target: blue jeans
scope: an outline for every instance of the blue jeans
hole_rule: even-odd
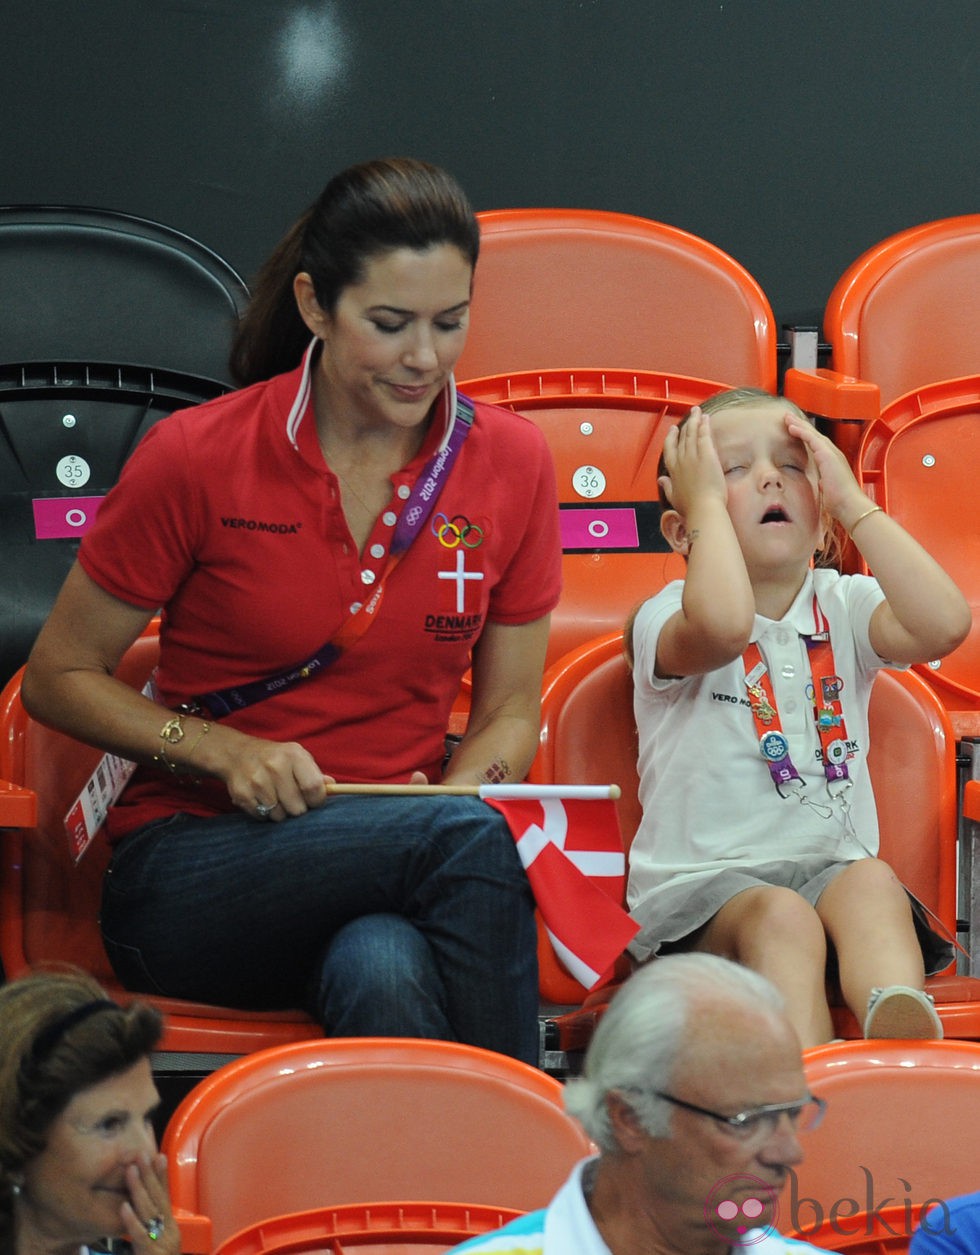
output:
[[[104,882],[101,922],[106,951],[119,978],[129,989],[249,1009],[300,1007],[309,1011],[331,1036],[420,1036],[462,1041],[536,1063],[538,994],[533,899],[510,832],[501,815],[477,799],[462,797],[339,797],[304,815],[275,824],[260,823],[240,813],[203,819],[181,813],[131,834],[116,848]]]

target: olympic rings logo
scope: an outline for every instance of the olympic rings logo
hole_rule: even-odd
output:
[[[484,529],[477,524],[470,522],[464,515],[457,515],[450,519],[441,511],[434,515],[431,525],[431,530],[441,544],[448,549],[455,549],[461,546],[466,549],[475,549],[481,544],[485,536]]]

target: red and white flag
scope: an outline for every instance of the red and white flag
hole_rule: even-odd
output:
[[[612,800],[575,800],[556,798],[533,800],[501,800],[485,797],[486,801],[500,811],[508,821],[552,946],[572,976],[588,989],[598,984],[640,928],[621,906],[624,894],[626,863],[615,804]]]

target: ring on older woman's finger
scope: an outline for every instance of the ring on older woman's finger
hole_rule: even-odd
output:
[[[165,1223],[162,1217],[154,1217],[145,1223],[144,1227],[149,1238],[154,1242],[158,1240],[165,1230]]]
[[[255,799],[255,808],[257,815],[261,818],[266,818],[275,808],[276,802],[271,805],[267,805]]]

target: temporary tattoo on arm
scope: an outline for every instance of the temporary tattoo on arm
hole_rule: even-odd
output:
[[[504,759],[494,761],[483,773],[482,778],[487,784],[498,784],[504,782],[512,776],[511,768]]]

